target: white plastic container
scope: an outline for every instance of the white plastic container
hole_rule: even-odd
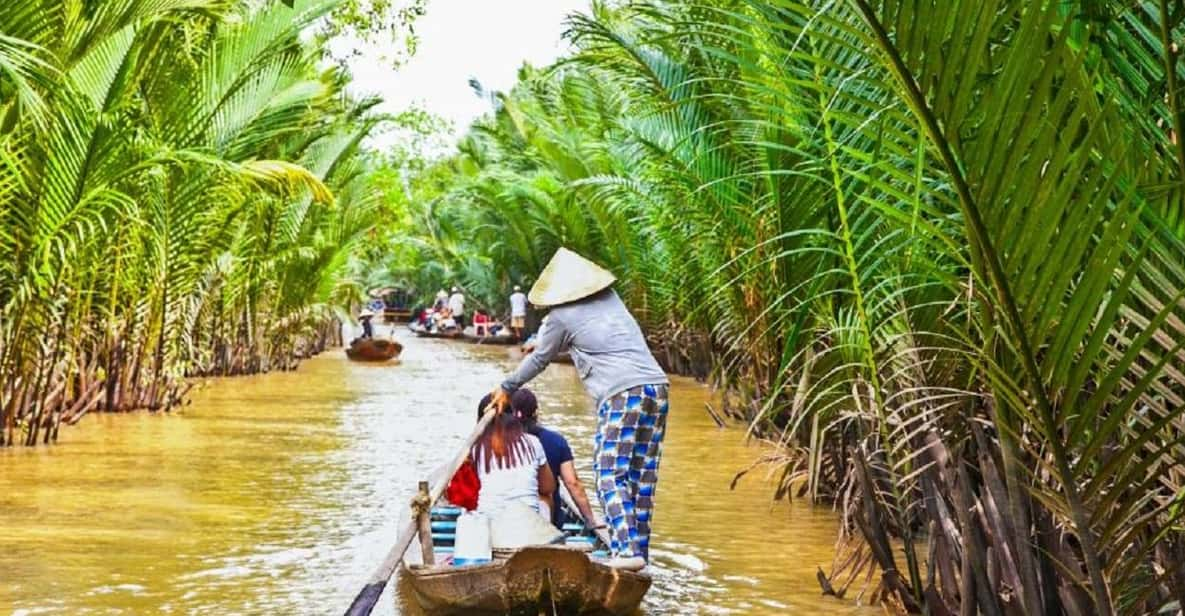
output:
[[[491,539],[491,527],[489,518],[483,514],[475,512],[465,512],[458,517],[456,526],[455,543],[453,559],[454,565],[458,566],[480,564],[490,562],[492,558]]]

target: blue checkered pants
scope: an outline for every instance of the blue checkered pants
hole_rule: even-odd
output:
[[[669,385],[642,385],[616,394],[604,401],[598,410],[598,430],[595,440],[594,473],[597,491],[610,532],[612,553],[621,556],[640,556],[648,560],[649,539],[658,469],[668,410]]]

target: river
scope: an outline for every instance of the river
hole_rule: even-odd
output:
[[[517,363],[513,349],[409,338],[400,332],[407,346],[398,366],[349,363],[339,349],[310,360],[293,372],[212,381],[195,393],[192,404],[168,414],[95,415],[64,431],[58,446],[0,450],[0,612],[18,614],[340,614],[391,544],[415,482],[450,455],[473,426],[477,400]],[[756,472],[730,491],[731,477],[761,453],[737,430],[716,428],[705,411],[706,387],[675,377],[652,542],[655,582],[643,609],[646,614],[876,614],[880,611],[820,595],[814,570],[831,566],[837,521],[834,513],[800,504],[770,503],[770,488]],[[594,415],[571,366],[554,365],[534,382],[542,419],[570,438],[582,473],[588,475]],[[375,614],[415,614],[399,591],[387,591]]]

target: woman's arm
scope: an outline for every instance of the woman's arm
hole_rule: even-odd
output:
[[[538,333],[534,350],[522,361],[514,373],[508,376],[501,386],[502,390],[510,394],[543,371],[551,360],[566,346],[568,335],[566,329],[554,310],[547,322]]]
[[[560,465],[560,473],[564,484],[589,528],[600,526],[597,522],[585,489],[575,470],[574,463],[569,460]]]
[[[539,467],[538,474],[538,492],[540,501],[546,505],[549,512],[553,504],[553,500],[557,485],[556,479],[548,464],[544,463]]]

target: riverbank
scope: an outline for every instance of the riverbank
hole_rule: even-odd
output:
[[[337,349],[307,361],[296,371],[218,380],[194,392],[192,404],[167,414],[92,415],[62,436],[64,448],[10,449],[0,454],[5,469],[0,507],[9,538],[0,557],[7,584],[0,588],[0,604],[54,614],[119,608],[131,612],[338,613],[390,544],[412,486],[447,454],[436,448],[456,446],[471,424],[476,400],[514,364],[514,350],[427,340],[400,340],[407,345],[401,364],[376,366],[346,362]],[[744,444],[740,432],[717,429],[702,407],[708,390],[688,379],[676,378],[655,529],[657,582],[646,603],[648,613],[753,613],[870,614],[879,612],[820,595],[813,571],[831,563],[838,519],[828,511],[769,502],[769,487],[755,477],[729,491],[731,476],[761,452]],[[552,366],[536,384],[544,416],[570,438],[585,474],[594,421],[571,366]],[[415,613],[391,594],[377,613]]]

